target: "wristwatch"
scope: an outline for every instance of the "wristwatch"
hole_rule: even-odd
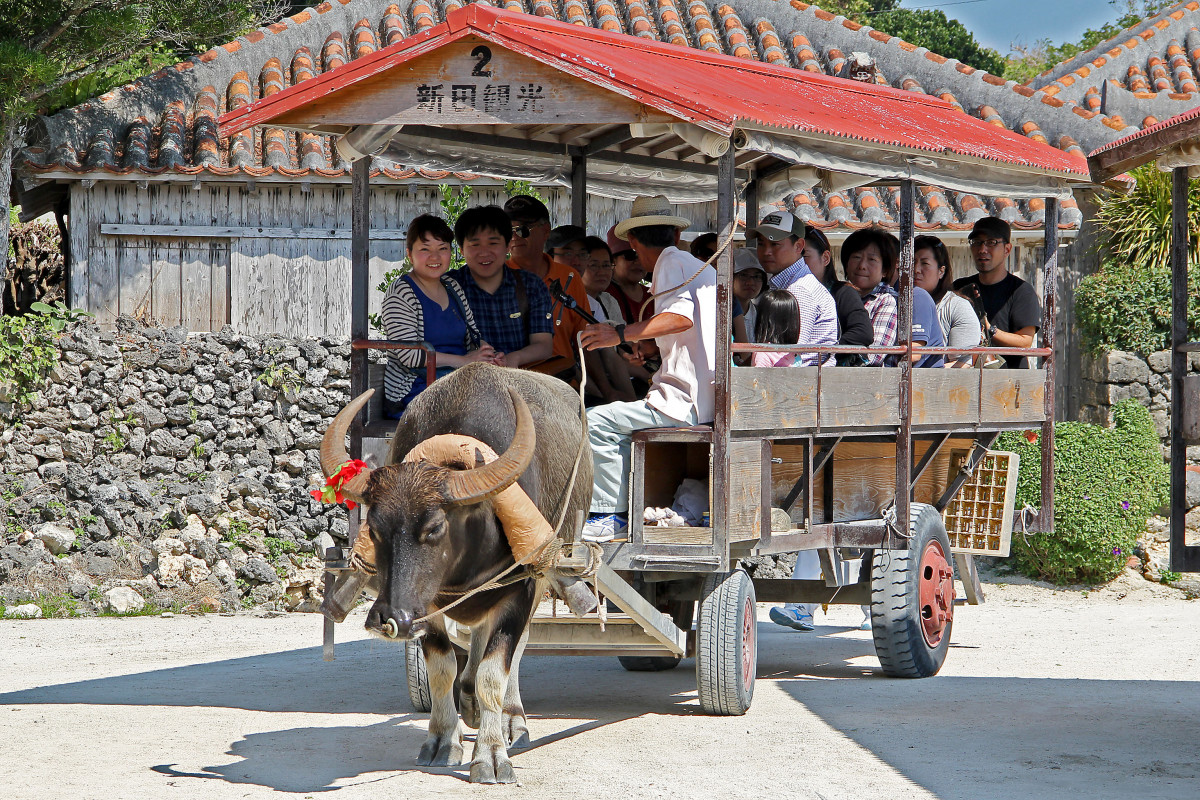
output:
[[[624,333],[627,324],[622,323],[615,326],[614,327],[619,337],[620,344],[626,344],[627,342]]]

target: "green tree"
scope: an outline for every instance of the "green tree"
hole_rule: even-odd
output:
[[[1063,42],[1055,46],[1049,39],[1038,40],[1031,45],[1013,44],[1003,74],[1006,79],[1027,83],[1046,71],[1115,37],[1123,31],[1175,4],[1177,0],[1109,0],[1109,4],[1118,9],[1119,17],[1095,29],[1087,29],[1077,42]]]
[[[36,114],[47,114],[134,79],[209,46],[232,38],[277,18],[286,5],[275,0],[4,0],[0,23],[0,210],[7,211],[14,151],[24,139],[28,122]],[[0,228],[8,251],[9,213],[0,214]]]
[[[901,0],[818,0],[817,4],[824,10],[841,15],[929,50],[943,56],[956,59],[969,66],[999,75],[1005,70],[1005,59],[1000,53],[979,44],[972,32],[957,20],[950,19],[940,10],[900,8]]]

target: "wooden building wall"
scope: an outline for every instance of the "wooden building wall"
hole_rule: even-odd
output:
[[[350,252],[350,184],[213,182],[207,183],[96,181],[89,186],[79,181],[70,186],[71,306],[91,311],[101,324],[112,324],[120,313],[169,326],[181,324],[193,331],[217,330],[228,322],[240,333],[344,338],[349,336]],[[419,213],[441,213],[439,188],[431,185],[390,184],[373,188],[371,289],[404,258],[404,228]],[[590,196],[588,231],[604,237],[609,227],[628,213],[629,202]],[[570,222],[570,199],[567,191],[543,189],[555,225]],[[474,186],[471,205],[500,204],[508,197],[501,186]],[[694,230],[710,230],[714,203],[680,208],[697,222]],[[371,310],[378,313],[382,294],[372,290]]]

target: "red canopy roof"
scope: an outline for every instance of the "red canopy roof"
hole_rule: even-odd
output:
[[[950,104],[932,96],[787,68],[565,23],[546,18],[472,4],[448,14],[445,22],[379,51],[221,116],[220,135],[228,136],[345,89],[470,34],[671,115],[727,136],[739,126],[811,135],[846,141],[868,142],[888,147],[982,159],[1013,168],[1061,175],[1069,180],[1088,180],[1086,160],[966,115]]]

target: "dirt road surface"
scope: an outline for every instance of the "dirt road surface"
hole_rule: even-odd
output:
[[[995,587],[985,607],[959,609],[950,656],[940,676],[916,682],[883,678],[868,634],[848,628],[860,619],[856,607],[836,607],[812,635],[790,632],[766,621],[767,606],[760,606],[758,682],[753,707],[744,718],[712,718],[698,713],[692,660],[665,673],[626,673],[614,659],[530,657],[521,669],[534,746],[513,757],[520,785],[483,788],[466,783],[466,770],[414,767],[428,717],[409,711],[400,648],[365,636],[360,612],[340,627],[336,662],[321,662],[319,617],[313,615],[4,621],[0,627],[0,795],[9,800],[107,800],[294,797],[383,798],[797,798],[1187,798],[1200,795],[1200,603],[1156,596],[1137,598]]]

